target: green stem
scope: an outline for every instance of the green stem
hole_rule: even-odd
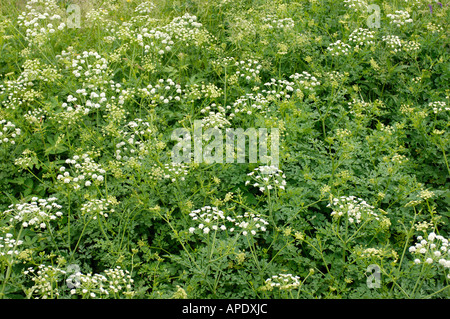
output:
[[[419,276],[417,278],[415,285],[411,294],[411,296],[414,296],[414,294],[416,290],[419,283],[420,279],[422,279],[422,275],[424,271],[426,264],[427,263],[423,262],[422,265]]]
[[[249,248],[251,252],[253,258],[255,262],[255,266],[256,264],[258,271],[261,273],[262,272],[261,269],[259,262],[257,259],[257,258],[254,251],[253,242],[251,245],[249,240],[248,237],[249,236],[245,236],[249,245]]]
[[[439,137],[440,147],[442,151],[444,159],[447,169],[449,176],[450,174],[450,169],[449,165],[445,151],[445,150],[442,144],[442,141]]]
[[[79,237],[75,247],[73,251],[71,251],[70,259],[69,264],[72,262],[74,255],[81,241],[81,239],[87,226],[90,222],[92,220],[92,216],[88,221],[87,223],[85,222],[81,233]]]
[[[429,299],[430,297],[443,291],[446,289],[450,288],[450,285],[448,285],[439,290],[431,294],[426,296],[425,299]]]
[[[13,258],[12,257],[10,262],[8,262],[8,265],[6,273],[0,294],[0,299],[3,299],[5,295],[4,293],[6,286],[6,285],[11,275],[12,267],[14,263],[13,260]],[[13,251],[16,249],[18,240],[20,239],[20,236],[23,229],[23,227],[21,227],[18,234]],[[11,256],[13,256],[12,254]]]
[[[102,233],[107,241],[109,241],[109,238],[105,232],[103,227],[102,225],[101,218],[98,212],[96,213],[99,226]]]

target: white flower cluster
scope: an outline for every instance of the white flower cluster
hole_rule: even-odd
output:
[[[155,19],[148,18],[148,12],[143,15],[137,16],[133,16],[129,21],[125,21],[120,24],[114,21],[109,21],[105,28],[109,35],[104,37],[107,42],[111,42],[117,39],[124,41],[126,47],[134,43],[142,47],[145,54],[151,56],[152,58],[159,59],[166,53],[171,51],[174,43],[170,34],[164,30],[164,27],[153,28],[152,26]]]
[[[194,210],[189,214],[193,220],[199,222],[198,229],[200,229],[204,234],[208,234],[211,230],[216,231],[220,229],[221,230],[225,231],[227,228],[225,224],[220,225],[219,223],[225,221],[225,216],[224,212],[218,209],[217,207],[205,206],[200,209]],[[194,233],[197,228],[191,227],[189,230],[190,233]]]
[[[209,115],[205,117],[201,120],[201,125],[204,129],[213,128],[223,129],[223,128],[231,126],[231,124],[224,114],[220,112],[209,112]]]
[[[81,185],[88,187],[93,184],[98,185],[104,181],[104,176],[106,172],[99,164],[95,163],[91,157],[87,154],[83,154],[82,156],[75,155],[70,159],[65,160],[66,164],[73,165],[67,169],[64,165],[59,168],[60,173],[57,177],[57,180],[65,184],[72,185],[75,190],[80,189]]]
[[[178,179],[182,181],[184,181],[189,172],[189,166],[185,164],[181,163],[172,163],[168,164],[164,164],[163,169],[164,173],[164,177],[165,179],[169,179],[173,182],[177,181]]]
[[[429,22],[426,26],[427,31],[430,31],[432,33],[440,33],[444,31],[444,29],[440,24],[436,24],[431,22]]]
[[[215,103],[211,103],[211,104],[206,106],[200,110],[200,113],[204,114],[208,112],[208,114],[216,109],[218,110],[218,112],[225,114],[226,111],[225,108],[220,105],[218,105]],[[229,109],[232,108],[228,106],[227,108]]]
[[[142,15],[148,14],[152,12],[156,7],[154,3],[150,1],[144,1],[138,5],[135,9],[134,12]]]
[[[186,12],[183,16],[174,18],[170,23],[160,29],[168,34],[173,41],[182,43],[186,46],[196,45],[200,47],[213,42],[215,40],[214,36],[205,29],[201,23],[197,22],[197,17]]]
[[[16,127],[16,125],[11,122],[4,119],[3,119],[1,120],[0,121],[0,144],[8,144],[8,143],[13,145],[17,142],[15,140],[20,134],[21,136],[21,129]]]
[[[355,11],[356,12],[363,12],[367,11],[367,9],[368,5],[366,1],[362,0],[344,0],[344,6]]]
[[[274,275],[271,277],[265,280],[265,284],[269,286],[269,287],[273,287],[277,288],[281,290],[289,290],[294,289],[300,286],[301,285],[300,278],[299,276],[294,276],[291,274],[281,274],[277,275]]]
[[[16,96],[17,94],[22,92],[26,90],[26,86],[17,79],[16,81],[8,80],[4,80],[4,84],[0,84],[0,96],[6,95],[6,98],[2,102],[2,106],[6,109],[16,109],[17,106],[21,106],[24,103],[22,99]]]
[[[46,229],[47,225],[50,221],[55,220],[63,215],[61,211],[58,211],[63,207],[56,203],[57,198],[53,197],[46,199],[40,199],[37,197],[33,197],[30,203],[23,203],[13,204],[8,207],[9,209],[4,212],[4,214],[11,215],[10,222],[13,223],[21,223],[21,226],[25,228],[32,226],[36,229]]]
[[[134,134],[139,136],[143,136],[147,134],[151,134],[152,132],[151,128],[149,127],[151,126],[149,122],[147,122],[140,118],[137,118],[127,123],[125,126],[130,128],[134,133]]]
[[[202,83],[201,85],[194,83],[192,84],[187,84],[183,90],[184,96],[184,100],[191,103],[196,100],[203,98],[215,99],[223,95],[223,89],[216,86],[215,84],[211,83],[206,84]],[[204,107],[202,113],[204,113],[208,107]]]
[[[425,232],[429,229],[430,229],[434,228],[434,224],[432,222],[424,221],[420,221],[422,222],[418,222],[414,225],[414,229],[421,232]]]
[[[272,29],[290,29],[294,28],[295,24],[293,19],[291,18],[287,18],[279,19],[273,15],[268,15],[262,18],[262,22],[264,22],[267,28]]]
[[[86,89],[79,89],[75,92],[80,95],[84,98],[88,98],[85,103],[87,112],[91,111],[90,110],[89,108],[99,109],[107,102],[106,93],[105,91],[101,91],[100,93],[95,91],[91,91],[89,94]],[[71,95],[70,94],[67,98],[68,102],[73,102],[77,101],[77,98],[76,98]],[[62,107],[67,107],[67,103],[63,103]]]
[[[392,51],[397,52],[401,50],[402,46],[402,42],[399,36],[393,35],[387,35],[382,37],[382,41],[384,41],[385,42],[387,47],[391,49]]]
[[[429,103],[428,106],[435,114],[446,111],[450,111],[450,107],[447,106],[446,102],[442,101],[435,101]]]
[[[381,258],[379,257],[383,256],[384,252],[382,249],[372,248],[367,248],[360,252],[359,253],[362,258],[372,258],[376,257]]]
[[[53,120],[62,125],[76,125],[79,123],[83,116],[89,114],[90,109],[82,105],[70,105],[66,102],[64,102],[60,105],[64,108],[63,111],[49,116],[49,119]],[[70,95],[68,97],[68,101],[74,102],[77,99]]]
[[[66,64],[67,69],[71,70],[72,74],[77,78],[86,83],[92,84],[92,88],[99,84],[107,84],[106,78],[111,74],[111,72],[108,67],[108,63],[107,60],[95,51],[91,50],[92,51],[85,51],[80,54],[76,54],[74,55],[69,52],[63,51],[61,56],[57,56]],[[73,59],[70,59],[72,55]]]
[[[326,206],[334,209],[330,215],[337,219],[343,216],[347,217],[349,222],[358,224],[366,220],[374,218],[375,220],[379,220],[378,215],[374,211],[374,207],[366,203],[363,199],[352,196],[342,196],[333,198],[331,203]]]
[[[223,95],[223,89],[218,87],[214,84],[213,83],[209,83],[207,84],[202,84],[201,87],[201,92],[205,98],[210,98],[212,99],[217,98]]]
[[[336,71],[332,70],[334,71],[327,72],[323,75],[327,78],[332,82],[340,83],[345,81],[347,76],[346,74]]]
[[[407,23],[411,23],[414,21],[410,18],[410,14],[406,11],[398,10],[393,14],[387,14],[387,17],[390,18],[390,24],[393,24],[397,26],[398,27],[405,25]]]
[[[415,41],[405,41],[403,44],[403,50],[406,52],[413,53],[419,51],[421,47],[421,45],[419,42]]]
[[[54,0],[29,0],[26,5],[27,11],[21,13],[18,17],[18,25],[21,27],[26,28],[25,33],[25,40],[31,44],[35,44],[39,46],[46,42],[51,34],[55,34],[65,29],[66,25],[63,21],[62,17],[63,13]]]
[[[0,85],[0,95],[6,95],[6,98],[2,104],[4,108],[9,109],[15,110],[23,105],[34,101],[38,98],[42,98],[42,93],[38,90],[33,88],[34,82],[27,82],[25,78],[21,74],[17,79],[13,80],[8,80],[4,81],[4,85]]]
[[[84,298],[120,298],[120,296],[132,297],[135,293],[132,289],[133,280],[128,270],[123,270],[119,265],[115,268],[107,269],[101,274],[83,274],[80,272],[73,273],[66,281],[67,285],[71,288],[70,293],[73,295],[80,295]],[[41,264],[35,270],[32,266],[22,272],[26,275],[29,275],[34,284],[29,291],[30,295],[37,295],[36,298],[48,299],[50,298],[54,299],[60,297],[60,291],[59,287],[63,286],[60,283],[67,272],[54,266]]]
[[[300,89],[304,89],[309,91],[314,90],[314,88],[320,85],[320,83],[315,76],[312,75],[305,71],[301,72],[303,73],[295,73],[289,76]],[[297,91],[299,90],[298,88]]]
[[[417,241],[414,245],[409,247],[409,252],[416,256],[414,263],[419,264],[424,262],[430,264],[437,263],[445,268],[450,268],[450,251],[449,240],[440,235],[437,235],[433,232],[426,235],[426,239],[421,236],[417,236]]]
[[[54,118],[59,122],[71,124],[77,123],[83,115],[89,114],[90,110],[103,108],[110,109],[112,105],[108,102],[111,101],[120,105],[124,104],[126,99],[131,98],[133,93],[132,89],[123,90],[121,83],[116,83],[110,79],[111,73],[106,60],[94,51],[85,51],[81,54],[76,54],[69,46],[68,51],[63,50],[58,57],[59,61],[81,81],[82,88],[76,90],[76,94],[67,96],[67,100],[62,105],[65,111],[55,114]],[[109,91],[105,86],[109,86]],[[118,94],[117,98],[114,94]]]
[[[354,44],[356,49],[362,48],[362,47],[375,44],[374,39],[375,35],[375,31],[372,31],[368,29],[362,28],[358,28],[351,33],[348,40]]]
[[[182,90],[180,84],[175,83],[172,79],[168,78],[166,79],[159,79],[157,84],[153,85],[149,84],[146,88],[142,88],[138,89],[138,93],[140,93],[140,96],[150,99],[152,104],[162,103],[163,104],[167,104],[173,101],[181,101],[181,96]]]
[[[0,237],[0,257],[3,256],[12,256],[20,254],[18,249],[17,251],[17,247],[23,244],[23,240],[16,240],[12,238],[14,236],[10,233],[6,233],[4,237]]]
[[[164,164],[162,167],[156,164],[153,165],[149,173],[149,177],[154,180],[161,180],[168,179],[172,182],[176,182],[177,180],[184,181],[186,176],[189,172],[189,166],[185,164],[181,163],[170,163],[168,164]]]
[[[345,56],[350,54],[351,46],[345,43],[340,40],[338,40],[335,42],[330,44],[327,48],[327,49],[333,57],[334,56],[339,56],[343,55]]]
[[[273,78],[271,78],[269,82],[264,83],[264,86],[268,88],[266,89],[261,90],[262,93],[266,94],[266,98],[269,99],[287,99],[291,98],[291,95],[294,90],[295,83],[287,80],[277,80]]]
[[[116,268],[110,269],[105,270],[104,272],[108,280],[109,284],[108,289],[114,294],[122,293],[126,295],[127,294],[132,294],[131,290],[132,286],[130,285],[135,281],[131,277],[129,270],[123,270],[120,266],[116,266]]]
[[[247,212],[242,215],[238,215],[234,217],[229,216],[225,216],[225,213],[216,207],[206,206],[192,211],[189,215],[191,216],[192,220],[197,222],[199,226],[189,228],[189,233],[194,233],[198,229],[204,234],[208,234],[209,232],[224,231],[235,232],[235,230],[245,236],[249,235],[255,236],[258,231],[266,232],[266,226],[269,223],[258,214],[250,213]]]
[[[237,71],[235,73],[238,78],[241,78],[246,80],[247,81],[252,81],[256,80],[260,73],[262,66],[258,60],[253,59],[249,59],[245,60],[236,61],[235,66],[237,67]]]
[[[81,210],[82,214],[91,215],[94,220],[97,219],[97,215],[100,215],[106,218],[108,217],[110,213],[114,213],[116,211],[110,206],[114,206],[118,203],[114,200],[101,198],[103,199],[94,199],[90,200],[82,205]]]
[[[136,158],[136,155],[140,159],[144,159],[144,155],[148,153],[147,145],[144,141],[144,137],[145,137],[152,133],[152,129],[150,127],[150,123],[146,122],[139,118],[137,118],[129,122],[124,126],[133,132],[131,133],[122,129],[118,133],[123,140],[115,145],[116,149],[115,156],[118,161],[122,161],[127,162],[132,158]]]
[[[396,53],[401,51],[408,52],[415,52],[420,50],[420,43],[415,41],[406,41],[399,38],[398,36],[394,35],[388,35],[382,37],[382,41],[384,41],[387,47],[393,51],[390,52]]]
[[[95,274],[90,273],[86,274],[82,274],[80,271],[70,277],[76,277],[76,281],[69,277],[68,281],[72,286],[70,292],[73,295],[80,295],[84,299],[96,298],[94,299],[100,298],[104,295],[109,295],[109,291],[103,287],[107,285],[108,280],[104,275],[95,273]]]
[[[37,157],[36,153],[28,149],[27,149],[22,152],[22,157],[18,157],[14,160],[14,164],[16,165],[22,170],[29,168],[31,168],[37,161]]]
[[[169,34],[163,31],[155,29],[151,29],[143,28],[142,33],[134,32],[136,33],[135,37],[140,46],[144,48],[144,53],[156,57],[161,57],[165,54],[171,51],[174,44],[174,42]]]
[[[399,154],[395,153],[392,157],[391,162],[395,163],[402,164],[408,161],[409,160],[406,156]]]
[[[132,288],[133,280],[128,270],[123,270],[119,265],[116,268],[104,270],[104,274],[82,274],[80,271],[70,276],[75,277],[75,281],[69,277],[70,283],[73,287],[70,292],[73,295],[81,295],[83,299],[91,298],[95,299],[108,298],[108,297],[117,298],[121,294],[125,296],[130,297],[134,295]]]
[[[37,125],[42,122],[45,118],[45,114],[47,113],[44,109],[40,108],[35,108],[35,109],[27,111],[27,112],[28,113],[24,114],[24,118],[31,124]]]
[[[285,190],[286,183],[285,179],[286,177],[283,171],[274,166],[259,166],[249,173],[246,175],[251,177],[254,182],[251,186],[257,187],[262,192],[269,191],[273,189],[280,189]],[[246,186],[252,182],[248,180],[245,183]]]
[[[23,70],[20,76],[26,84],[28,86],[33,86],[33,81],[52,82],[62,77],[62,75],[58,73],[58,70],[54,68],[49,66],[44,66],[37,58],[32,60],[26,60],[22,66]]]
[[[371,104],[370,102],[366,102],[362,100],[357,98],[353,98],[352,101],[347,103],[349,107],[349,110],[350,114],[358,114],[362,112],[362,110],[369,109],[370,106],[371,108]]]
[[[240,114],[245,114],[252,115],[255,111],[258,113],[265,113],[268,106],[269,102],[265,96],[260,93],[255,94],[251,93],[248,93],[244,96],[242,96],[235,100],[232,105],[227,105],[227,109],[232,111],[229,118],[233,118],[237,114],[242,113]]]
[[[224,67],[222,68],[228,67],[232,65],[235,65],[236,61],[235,58],[231,57],[223,57],[213,60],[210,61],[210,62],[214,67],[219,68]]]
[[[352,132],[350,130],[346,129],[337,128],[336,131],[336,137],[337,137],[341,140],[342,140],[348,137],[349,136],[351,136]]]
[[[96,24],[99,25],[103,25],[107,22],[107,18],[109,13],[105,8],[101,7],[97,8],[93,8],[87,12],[85,16],[85,20],[89,23],[90,27]]]
[[[406,5],[413,7],[421,7],[419,6],[423,7],[424,5],[424,0],[403,0],[403,3],[404,1]],[[438,2],[438,0],[435,0],[435,2]]]
[[[66,273],[65,271],[50,265],[44,265],[42,264],[38,266],[37,270],[30,266],[27,270],[23,271],[24,274],[32,276],[31,280],[34,282],[34,285],[29,289],[30,295],[35,294],[41,296],[42,299],[54,299],[60,297],[60,292],[57,284],[62,278]]]

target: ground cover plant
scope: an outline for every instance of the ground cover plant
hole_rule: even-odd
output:
[[[401,0],[394,1],[332,0],[198,0],[24,1],[0,0],[0,48],[0,298],[448,298],[450,294],[450,166],[450,54],[449,35],[450,7],[447,1]],[[173,131],[180,127],[191,133],[197,120],[205,128],[277,129],[279,133],[278,165],[260,160],[239,162],[173,162]]]

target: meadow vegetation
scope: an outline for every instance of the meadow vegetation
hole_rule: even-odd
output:
[[[0,0],[0,298],[450,298],[450,166],[450,48],[449,35],[450,5],[429,0],[291,0],[114,0],[108,1]],[[205,127],[230,128],[276,128],[280,131],[279,164],[276,168],[264,163],[174,163],[171,156],[174,128],[193,130],[195,120],[201,120]]]

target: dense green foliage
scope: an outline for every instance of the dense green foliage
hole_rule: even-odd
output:
[[[0,296],[2,298],[448,298],[450,276],[450,190],[450,130],[450,47],[449,36],[450,6],[426,1],[299,0],[75,1],[32,0],[27,2],[0,0]],[[279,172],[264,177],[264,163],[172,163],[173,129],[193,129],[195,119],[211,126],[241,128],[278,128],[280,133]],[[379,8],[379,27],[371,25]],[[367,4],[379,5],[370,11]]]

